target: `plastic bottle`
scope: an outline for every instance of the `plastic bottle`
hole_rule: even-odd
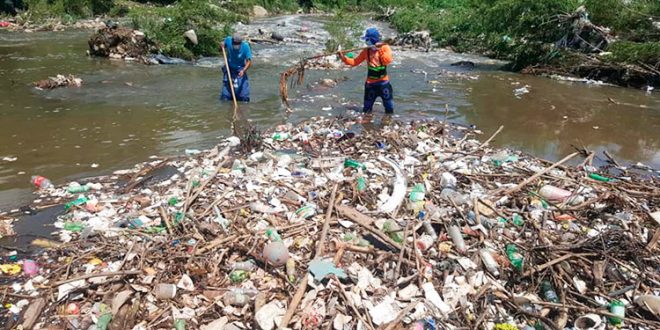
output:
[[[559,303],[559,298],[554,288],[550,282],[546,280],[541,283],[541,290],[542,294],[546,301],[549,301],[555,303]]]
[[[286,270],[287,278],[291,284],[295,282],[296,275],[295,262],[293,258],[289,258],[286,263]]]
[[[469,203],[469,201],[467,197],[462,194],[457,192],[454,190],[450,188],[444,188],[441,192],[440,196],[445,199],[453,201],[456,205],[464,205]]]
[[[81,185],[75,182],[73,182],[68,185],[67,190],[70,193],[80,193],[89,191],[90,187],[86,185]]]
[[[450,225],[447,229],[448,233],[458,252],[462,253],[466,251],[466,248],[464,240],[461,231],[459,227],[455,225]]]
[[[625,305],[619,300],[613,300],[610,304],[610,312],[613,314],[617,315],[619,317],[609,317],[609,320],[611,324],[616,325],[620,325],[622,322],[622,318],[626,317],[625,316]]]
[[[359,193],[361,193],[365,191],[367,187],[366,179],[364,177],[360,176],[357,179],[357,189]]]
[[[250,301],[250,296],[245,289],[232,289],[226,292],[223,296],[223,301],[225,305],[228,305],[241,307],[247,305]]]
[[[441,180],[440,183],[443,188],[455,188],[457,184],[457,180],[454,175],[448,172],[444,172],[441,176]]]
[[[52,182],[48,179],[42,176],[32,176],[31,179],[31,183],[36,187],[40,189],[48,189],[53,187],[53,186]]]
[[[437,234],[429,221],[424,221],[422,222],[422,226],[424,229],[425,233],[434,238],[434,240],[438,238]],[[419,213],[421,214],[423,211]]]
[[[508,244],[506,247],[506,253],[511,263],[518,271],[522,271],[523,263],[524,259],[517,246],[513,244]]]
[[[591,173],[587,176],[590,176],[588,177],[597,181],[606,182],[612,182],[617,180],[610,178],[602,176],[596,173]]]
[[[76,222],[68,222],[64,224],[64,229],[68,231],[76,232],[80,232],[84,229],[84,225],[82,223]]]
[[[488,248],[482,248],[479,252],[480,256],[485,267],[489,272],[495,276],[499,276],[498,264],[492,255],[491,250]]]
[[[249,260],[241,262],[236,262],[231,265],[231,269],[234,270],[253,271],[256,269],[256,263],[252,260]]]
[[[522,216],[516,213],[515,212],[512,216],[512,221],[514,225],[519,227],[524,225],[524,220]]]
[[[65,210],[69,210],[75,206],[79,206],[87,203],[88,199],[85,197],[83,196],[65,204],[64,208]]]
[[[401,232],[401,228],[395,221],[390,219],[386,221],[383,225],[383,231],[393,240],[398,243],[403,243],[404,238],[403,237],[403,233]]]
[[[348,159],[347,158],[344,162],[344,166],[345,168],[350,167],[352,168],[366,170],[366,166],[356,160]]]
[[[423,201],[425,197],[425,189],[423,184],[419,183],[415,184],[412,190],[409,195],[409,198],[411,202],[416,202]]]
[[[562,201],[567,198],[573,194],[571,192],[551,185],[545,185],[539,190],[538,194],[543,198],[547,200],[554,201]]]
[[[292,136],[287,132],[275,132],[272,137],[273,140],[278,141],[284,141],[290,138]]]
[[[421,250],[421,251],[425,251],[429,249],[433,244],[435,240],[432,236],[426,234],[422,234],[417,240],[417,248]]]

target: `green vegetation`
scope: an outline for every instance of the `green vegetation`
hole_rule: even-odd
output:
[[[344,50],[350,49],[356,47],[356,42],[362,33],[363,28],[360,23],[360,18],[358,15],[346,12],[339,12],[331,18],[332,19],[325,24],[325,29],[327,30],[331,37],[326,43],[326,52],[336,52],[340,47]]]
[[[403,32],[415,30],[429,30],[434,39],[444,46],[452,47],[458,51],[482,53],[493,57],[512,61],[511,69],[518,70],[530,65],[555,63],[562,60],[564,51],[556,47],[556,43],[572,31],[571,21],[561,18],[573,13],[579,6],[584,5],[593,24],[611,29],[613,35],[623,41],[641,43],[633,46],[621,41],[612,44],[614,55],[608,58],[613,61],[625,58],[626,61],[640,61],[653,66],[658,64],[657,57],[645,56],[656,49],[653,44],[645,45],[643,43],[660,41],[660,30],[654,27],[651,19],[660,20],[660,1],[654,0],[467,0],[425,0],[421,1],[405,0],[396,0],[388,3],[396,12],[387,18],[397,29]],[[368,6],[374,10],[381,9],[378,3],[369,1]],[[635,50],[624,56],[620,53],[624,50]]]
[[[141,7],[133,9],[128,13],[135,28],[144,32],[146,36],[155,41],[163,53],[171,56],[190,59],[196,56],[211,56],[218,55],[218,46],[225,36],[229,34],[231,24],[240,20],[245,20],[245,17],[223,8],[213,5],[209,2],[196,0],[181,0],[175,6],[159,7]],[[194,29],[199,43],[195,46],[183,36],[184,31]]]
[[[660,40],[660,23],[660,1],[654,0],[387,0],[193,0],[24,0],[28,8],[28,19],[33,20],[45,17],[59,17],[65,21],[94,15],[129,16],[135,27],[142,30],[159,45],[164,54],[186,58],[203,55],[217,55],[217,45],[229,31],[232,24],[238,21],[247,22],[253,5],[260,5],[272,13],[292,12],[301,8],[307,11],[336,12],[335,16],[327,23],[326,28],[333,38],[326,46],[328,51],[334,51],[340,46],[345,49],[353,47],[362,28],[359,24],[358,13],[371,12],[388,21],[399,31],[427,30],[441,46],[450,47],[460,52],[472,52],[510,61],[512,70],[520,70],[529,66],[545,66],[578,65],[579,61],[597,48],[612,54],[599,57],[599,61],[611,64],[635,64],[656,70],[660,65],[658,44]],[[575,34],[575,11],[580,6],[585,6],[588,22],[607,29]],[[198,35],[199,45],[193,45],[182,37],[183,32],[193,28]]]
[[[27,8],[27,15],[32,20],[38,20],[50,18],[62,18],[66,20],[70,20],[89,17],[96,15],[102,15],[111,11],[115,5],[113,0],[25,0],[25,4]]]

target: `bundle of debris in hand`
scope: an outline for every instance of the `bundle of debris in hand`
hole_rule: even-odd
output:
[[[3,323],[11,328],[96,329],[403,329],[563,329],[605,329],[608,324],[636,329],[660,329],[659,190],[657,177],[625,173],[614,178],[591,166],[592,155],[576,166],[565,165],[582,154],[576,152],[555,163],[488,145],[494,136],[482,144],[474,139],[475,131],[439,122],[394,123],[379,130],[358,130],[354,120],[314,118],[298,125],[282,125],[267,135],[261,148],[246,154],[238,152],[239,141],[235,136],[210,151],[191,152],[189,157],[156,160],[116,174],[39,192],[41,204],[64,204],[65,211],[55,222],[60,242],[51,242],[35,255],[16,258],[2,265],[7,284],[3,286]],[[172,170],[165,178],[155,179],[164,168]]]

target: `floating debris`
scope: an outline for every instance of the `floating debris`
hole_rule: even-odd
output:
[[[597,172],[588,159],[576,167],[565,164],[581,154],[576,152],[553,164],[510,149],[493,148],[472,138],[476,131],[439,122],[392,123],[379,130],[355,130],[358,118],[315,118],[297,125],[281,125],[248,149],[234,136],[210,150],[192,152],[187,156],[149,162],[86,182],[40,189],[39,205],[67,204],[67,211],[54,222],[61,243],[41,241],[34,255],[17,257],[15,250],[2,255],[3,297],[0,319],[10,328],[28,324],[37,328],[91,327],[118,329],[316,328],[434,328],[442,324],[448,328],[511,329],[585,327],[610,324],[633,329],[658,328],[658,256],[660,191],[657,178]],[[614,180],[596,181],[594,174]]]

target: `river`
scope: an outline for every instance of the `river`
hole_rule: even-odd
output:
[[[150,66],[85,56],[89,31],[10,33],[0,31],[0,211],[29,203],[31,197],[30,175],[44,175],[58,184],[77,178],[105,174],[146,160],[153,155],[180,155],[187,149],[201,149],[211,147],[230,133],[231,105],[218,102],[220,59],[205,59],[196,65]],[[656,168],[660,166],[660,94],[615,87],[566,82],[499,71],[497,62],[479,57],[442,51],[428,52],[395,51],[395,62],[389,70],[395,91],[396,117],[403,120],[444,117],[446,103],[452,121],[472,125],[489,135],[501,125],[506,126],[494,143],[501,146],[511,146],[550,160],[557,159],[573,151],[576,146],[598,151],[607,150],[619,161],[629,163],[641,162]],[[317,115],[329,116],[360,108],[365,67],[334,71],[307,71],[306,85],[294,89],[291,94],[294,111],[289,115],[282,109],[278,94],[279,73],[303,56],[319,53],[328,37],[322,29],[322,19],[317,17],[287,16],[260,20],[251,25],[236,28],[254,34],[257,29],[278,30],[288,38],[312,37],[301,43],[293,42],[278,45],[254,44],[255,62],[250,74],[252,86],[252,103],[241,106],[248,119],[262,128],[289,121],[297,121]],[[64,88],[44,92],[33,88],[31,82],[59,74],[79,75],[84,81],[82,88]],[[335,88],[322,90],[312,87],[321,78],[339,79],[340,83]],[[451,66],[455,61],[471,61],[477,64],[474,70]],[[516,97],[514,90],[528,85],[529,93]],[[378,105],[375,112],[383,113]]]

